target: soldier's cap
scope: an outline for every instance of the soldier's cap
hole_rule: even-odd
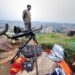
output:
[[[27,7],[31,7],[32,6],[28,4]]]

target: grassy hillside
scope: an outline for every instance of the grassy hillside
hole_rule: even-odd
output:
[[[54,43],[59,44],[60,44],[67,48],[72,49],[74,48],[75,44],[75,36],[71,37],[68,37],[63,34],[54,34],[50,33],[52,34],[38,34],[36,35],[37,39],[40,44],[56,44]]]

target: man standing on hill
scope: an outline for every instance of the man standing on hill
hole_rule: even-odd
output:
[[[27,9],[24,10],[23,13],[22,17],[25,25],[25,28],[29,30],[31,29],[31,15],[30,11],[31,9],[31,5],[27,5]]]

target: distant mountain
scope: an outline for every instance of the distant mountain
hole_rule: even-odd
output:
[[[70,29],[75,29],[75,24],[67,23],[61,23],[47,22],[32,22],[32,28],[37,28],[41,26],[42,25],[44,27],[48,26],[46,27],[48,28],[45,28],[41,31],[43,32],[47,32],[45,33],[50,32],[59,32],[60,33]],[[16,26],[24,28],[25,27],[23,22],[21,21],[0,21],[0,26],[6,24],[4,23],[8,23],[10,27],[11,29],[11,27]],[[14,28],[12,28],[12,29],[13,29]]]

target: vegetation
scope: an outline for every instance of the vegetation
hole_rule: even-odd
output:
[[[52,34],[38,34],[36,35],[37,39],[40,44],[60,44],[67,48],[72,49],[73,49],[75,41],[75,36],[71,37],[68,37],[62,34],[54,34],[50,33]]]

